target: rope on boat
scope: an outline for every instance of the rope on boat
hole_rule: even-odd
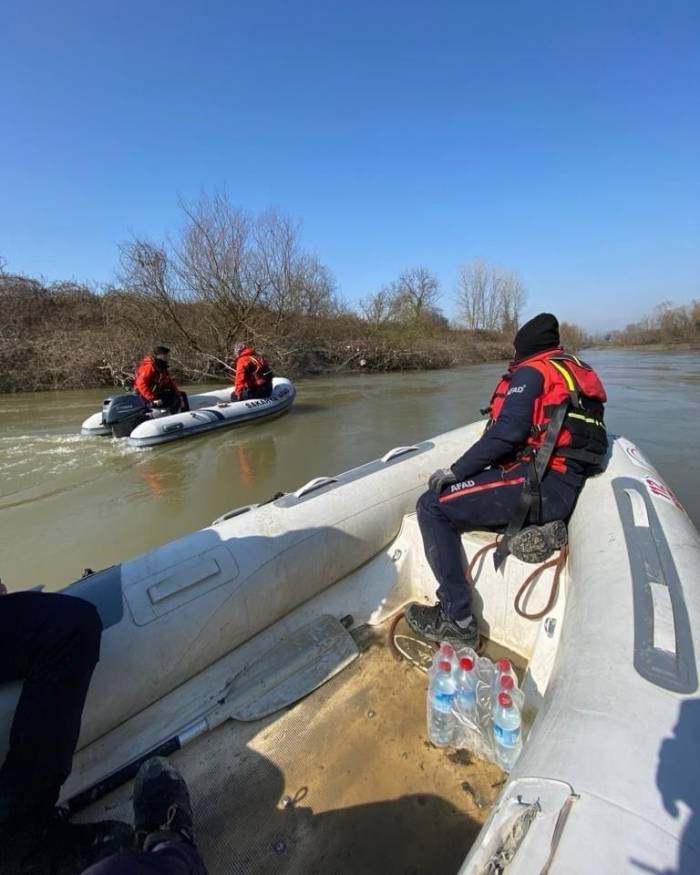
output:
[[[540,619],[550,611],[556,601],[561,573],[566,563],[568,555],[568,546],[564,545],[560,550],[559,556],[540,565],[529,575],[520,587],[514,599],[514,607],[517,614],[525,619],[536,620]],[[549,598],[545,606],[539,612],[528,613],[521,605],[521,600],[525,595],[532,584],[542,572],[551,567],[555,567]]]
[[[568,560],[568,545],[564,545],[559,551],[559,555],[539,565],[531,572],[518,589],[514,599],[514,608],[517,614],[525,619],[534,620],[542,619],[551,609],[557,598],[561,574]],[[393,657],[398,663],[405,659],[423,673],[427,673],[430,669],[427,660],[422,662],[401,646],[400,642],[405,640],[431,648],[433,654],[438,648],[438,644],[426,644],[423,640],[409,636],[396,634],[396,630],[404,615],[404,611],[400,611],[392,618],[388,632],[388,644]],[[545,606],[539,611],[529,613],[522,607],[522,603],[539,577],[541,573],[552,567],[555,568],[549,597]],[[469,564],[465,580],[468,587],[474,580],[474,571],[479,560],[498,545],[498,539],[480,548],[474,555]],[[483,651],[483,641],[480,640],[477,653]]]
[[[568,545],[564,545],[559,551],[559,555],[537,566],[525,580],[516,593],[514,600],[514,607],[517,614],[525,619],[534,620],[540,619],[550,611],[557,598],[561,574],[568,558]],[[554,566],[555,570],[549,597],[545,606],[540,611],[529,613],[522,606],[522,602],[541,573]],[[496,548],[500,541],[496,540],[487,544],[477,551],[469,564],[467,576],[467,584],[474,580],[473,573],[478,561],[491,550]]]

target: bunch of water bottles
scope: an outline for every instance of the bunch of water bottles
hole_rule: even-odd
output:
[[[467,748],[478,756],[497,762],[505,771],[510,771],[518,757],[522,745],[521,732],[521,716],[525,697],[518,687],[517,677],[509,660],[504,658],[494,662],[485,657],[478,657],[472,649],[466,648],[457,651],[448,643],[444,642],[436,653],[430,670],[427,708],[428,734],[434,746]]]

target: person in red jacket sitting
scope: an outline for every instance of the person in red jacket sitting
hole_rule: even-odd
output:
[[[234,358],[234,391],[232,395],[233,400],[244,400],[260,398],[269,398],[272,392],[272,384],[273,374],[268,363],[264,357],[258,354],[252,345],[245,343],[239,343],[234,346],[233,352]]]
[[[140,396],[153,407],[164,407],[172,414],[189,410],[189,405],[186,393],[180,390],[169,373],[169,348],[164,346],[156,346],[151,355],[146,356],[139,364],[136,370],[134,388],[136,392]]]

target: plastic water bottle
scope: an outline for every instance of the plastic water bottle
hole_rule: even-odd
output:
[[[520,752],[522,743],[521,736],[521,716],[519,710],[508,693],[503,692],[498,695],[498,701],[493,713],[493,729],[494,745],[498,764],[506,771],[510,771],[515,763]]]
[[[456,724],[452,709],[454,703],[456,686],[452,674],[450,661],[442,660],[438,664],[437,669],[430,682],[428,697],[428,734],[431,741],[435,746],[442,747],[450,745],[454,738]]]
[[[449,642],[442,642],[438,650],[433,657],[430,675],[432,676],[437,672],[440,661],[445,661],[449,662],[451,670],[454,670],[458,665],[459,660],[454,648]]]
[[[504,692],[509,694],[514,704],[522,714],[524,703],[524,693],[518,688],[517,681],[512,675],[506,674],[502,674],[496,677],[496,685],[494,691],[493,698],[495,707],[499,694]]]
[[[474,661],[469,657],[462,657],[459,661],[459,665],[455,674],[456,691],[455,694],[455,707],[458,713],[470,719],[474,719],[474,712],[476,703]]]
[[[495,662],[496,678],[496,687],[498,687],[499,679],[504,676],[508,676],[512,678],[516,688],[518,685],[517,677],[510,661],[506,658],[501,658]]]

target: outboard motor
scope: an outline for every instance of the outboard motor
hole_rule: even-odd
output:
[[[124,394],[104,399],[102,413],[102,421],[106,426],[110,426],[115,437],[127,437],[140,424],[150,418],[148,406],[142,397],[136,394]]]

